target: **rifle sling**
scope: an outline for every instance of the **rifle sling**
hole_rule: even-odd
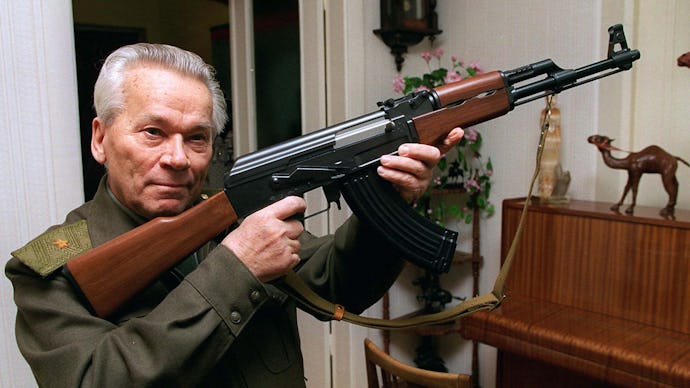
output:
[[[366,317],[346,311],[344,306],[332,303],[323,298],[314,292],[294,271],[290,271],[278,284],[281,289],[296,300],[302,303],[304,308],[317,315],[328,316],[336,320],[340,320],[366,327],[385,330],[406,329],[450,322],[454,321],[463,316],[482,310],[492,310],[499,306],[506,297],[503,293],[505,281],[512,265],[517,245],[521,235],[533,189],[540,171],[540,165],[550,119],[551,95],[547,100],[547,108],[545,117],[540,129],[540,137],[536,155],[536,164],[516,232],[504,262],[495,281],[493,290],[489,293],[476,296],[448,309],[435,313],[406,318],[388,319]]]

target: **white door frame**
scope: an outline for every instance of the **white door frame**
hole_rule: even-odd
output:
[[[236,157],[257,150],[255,88],[252,0],[236,0],[230,2],[230,35],[231,57],[233,138]],[[301,73],[301,100],[302,134],[326,127],[326,94],[323,2],[316,0],[299,0],[300,46],[310,48],[300,50]],[[301,346],[304,358],[307,387],[331,387],[330,324],[321,322],[300,311],[297,316],[301,334]],[[317,235],[328,234],[328,215],[308,219],[306,226],[309,231]],[[320,193],[315,192],[307,194],[308,213],[313,213],[313,209],[322,209],[328,204]]]

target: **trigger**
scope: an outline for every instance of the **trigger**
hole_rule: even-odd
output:
[[[329,204],[330,203],[335,203],[338,209],[341,210],[340,200],[341,194],[339,188],[334,184],[328,184],[323,187],[324,194]]]

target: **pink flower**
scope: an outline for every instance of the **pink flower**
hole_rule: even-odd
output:
[[[419,55],[421,55],[424,60],[425,60],[427,64],[429,63],[432,57],[431,53],[427,52],[423,52]]]
[[[462,75],[453,70],[450,70],[444,78],[444,82],[447,84],[459,81],[463,79]]]
[[[469,67],[476,71],[477,73],[481,73],[483,72],[481,68],[479,66],[479,61],[474,61],[470,63]]]
[[[476,191],[480,191],[481,189],[480,185],[478,183],[475,179],[472,178],[468,178],[464,183],[465,188],[471,191],[472,189],[476,189]]]
[[[405,86],[405,82],[401,74],[399,72],[395,78],[394,77],[393,84],[393,91],[396,93],[402,94],[404,92]]]
[[[493,174],[493,170],[486,170],[485,175],[490,176],[494,175]]]
[[[432,54],[436,59],[440,59],[440,57],[444,54],[444,50],[441,48],[437,48]]]
[[[478,136],[478,134],[474,129],[470,128],[469,128],[465,130],[464,136],[466,140],[470,143],[472,143],[476,141]]]
[[[451,60],[453,64],[457,63],[458,61],[458,60],[457,56],[451,56]]]

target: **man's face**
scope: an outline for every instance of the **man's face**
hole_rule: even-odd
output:
[[[145,218],[175,215],[190,207],[199,196],[212,154],[212,98],[210,92],[202,82],[159,67],[143,65],[128,70],[124,86],[124,109],[106,129],[104,122],[97,117],[93,122],[92,154],[97,161],[106,165],[108,172],[108,185],[117,198],[127,207]]]

